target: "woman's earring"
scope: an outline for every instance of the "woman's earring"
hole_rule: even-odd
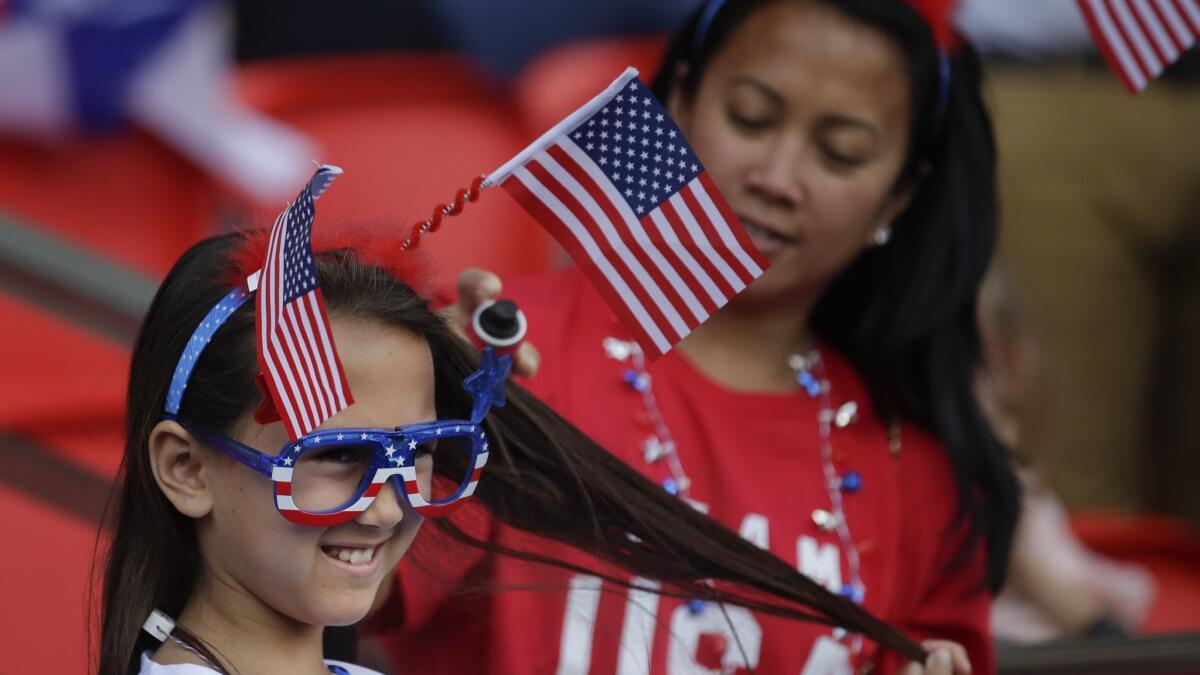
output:
[[[892,235],[891,226],[889,225],[884,225],[875,231],[872,237],[874,243],[878,246],[885,246],[890,240]]]

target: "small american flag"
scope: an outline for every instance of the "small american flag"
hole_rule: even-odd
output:
[[[1200,35],[1200,0],[1076,0],[1084,14],[1093,37],[1111,68],[1117,73],[1131,93],[1137,94],[1159,75],[1185,51],[1194,45]]]
[[[272,228],[259,283],[256,310],[256,327],[258,335],[258,363],[277,409],[292,439],[299,438],[354,402],[335,347],[318,280],[311,241],[315,201],[341,172],[340,168],[327,165],[320,167],[293,203],[278,216]]]
[[[489,185],[500,184],[550,232],[587,274],[651,359],[663,354],[767,269],[768,264],[752,243],[666,110],[630,68],[602,93],[563,121],[487,179]]]

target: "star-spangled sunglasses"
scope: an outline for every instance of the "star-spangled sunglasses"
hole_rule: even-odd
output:
[[[251,296],[245,287],[228,292],[197,327],[177,365],[166,401],[164,418],[177,421],[203,442],[272,480],[277,510],[289,521],[310,526],[332,526],[352,520],[369,507],[388,481],[394,481],[397,494],[423,516],[437,517],[448,514],[474,493],[489,454],[489,443],[482,422],[491,407],[505,405],[504,384],[511,366],[510,355],[497,356],[491,348],[484,349],[479,369],[464,380],[464,389],[475,398],[470,419],[437,420],[388,428],[338,428],[317,430],[284,444],[276,455],[270,455],[220,434],[209,432],[180,417],[178,412],[191,370],[216,330]]]

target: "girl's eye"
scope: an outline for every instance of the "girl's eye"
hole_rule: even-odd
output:
[[[356,464],[368,461],[372,453],[371,449],[363,446],[337,446],[310,452],[308,459],[312,461],[345,464]]]

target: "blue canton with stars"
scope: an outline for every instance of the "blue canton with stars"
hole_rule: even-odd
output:
[[[611,100],[593,116],[569,133],[569,137],[593,160],[619,190],[638,216],[642,216],[656,208],[702,172],[704,168],[679,129],[656,98],[639,79],[634,78]]]
[[[226,294],[219,303],[212,308],[197,327],[185,348],[175,369],[169,389],[165,409],[168,414],[177,415],[191,374],[201,354],[215,333],[237,309],[252,296],[244,286],[238,286]]]
[[[284,245],[282,262],[283,266],[283,303],[285,304],[313,290],[317,285],[316,269],[312,256],[311,235],[314,217],[314,202],[311,184],[301,192],[296,201],[286,212],[287,235]]]

